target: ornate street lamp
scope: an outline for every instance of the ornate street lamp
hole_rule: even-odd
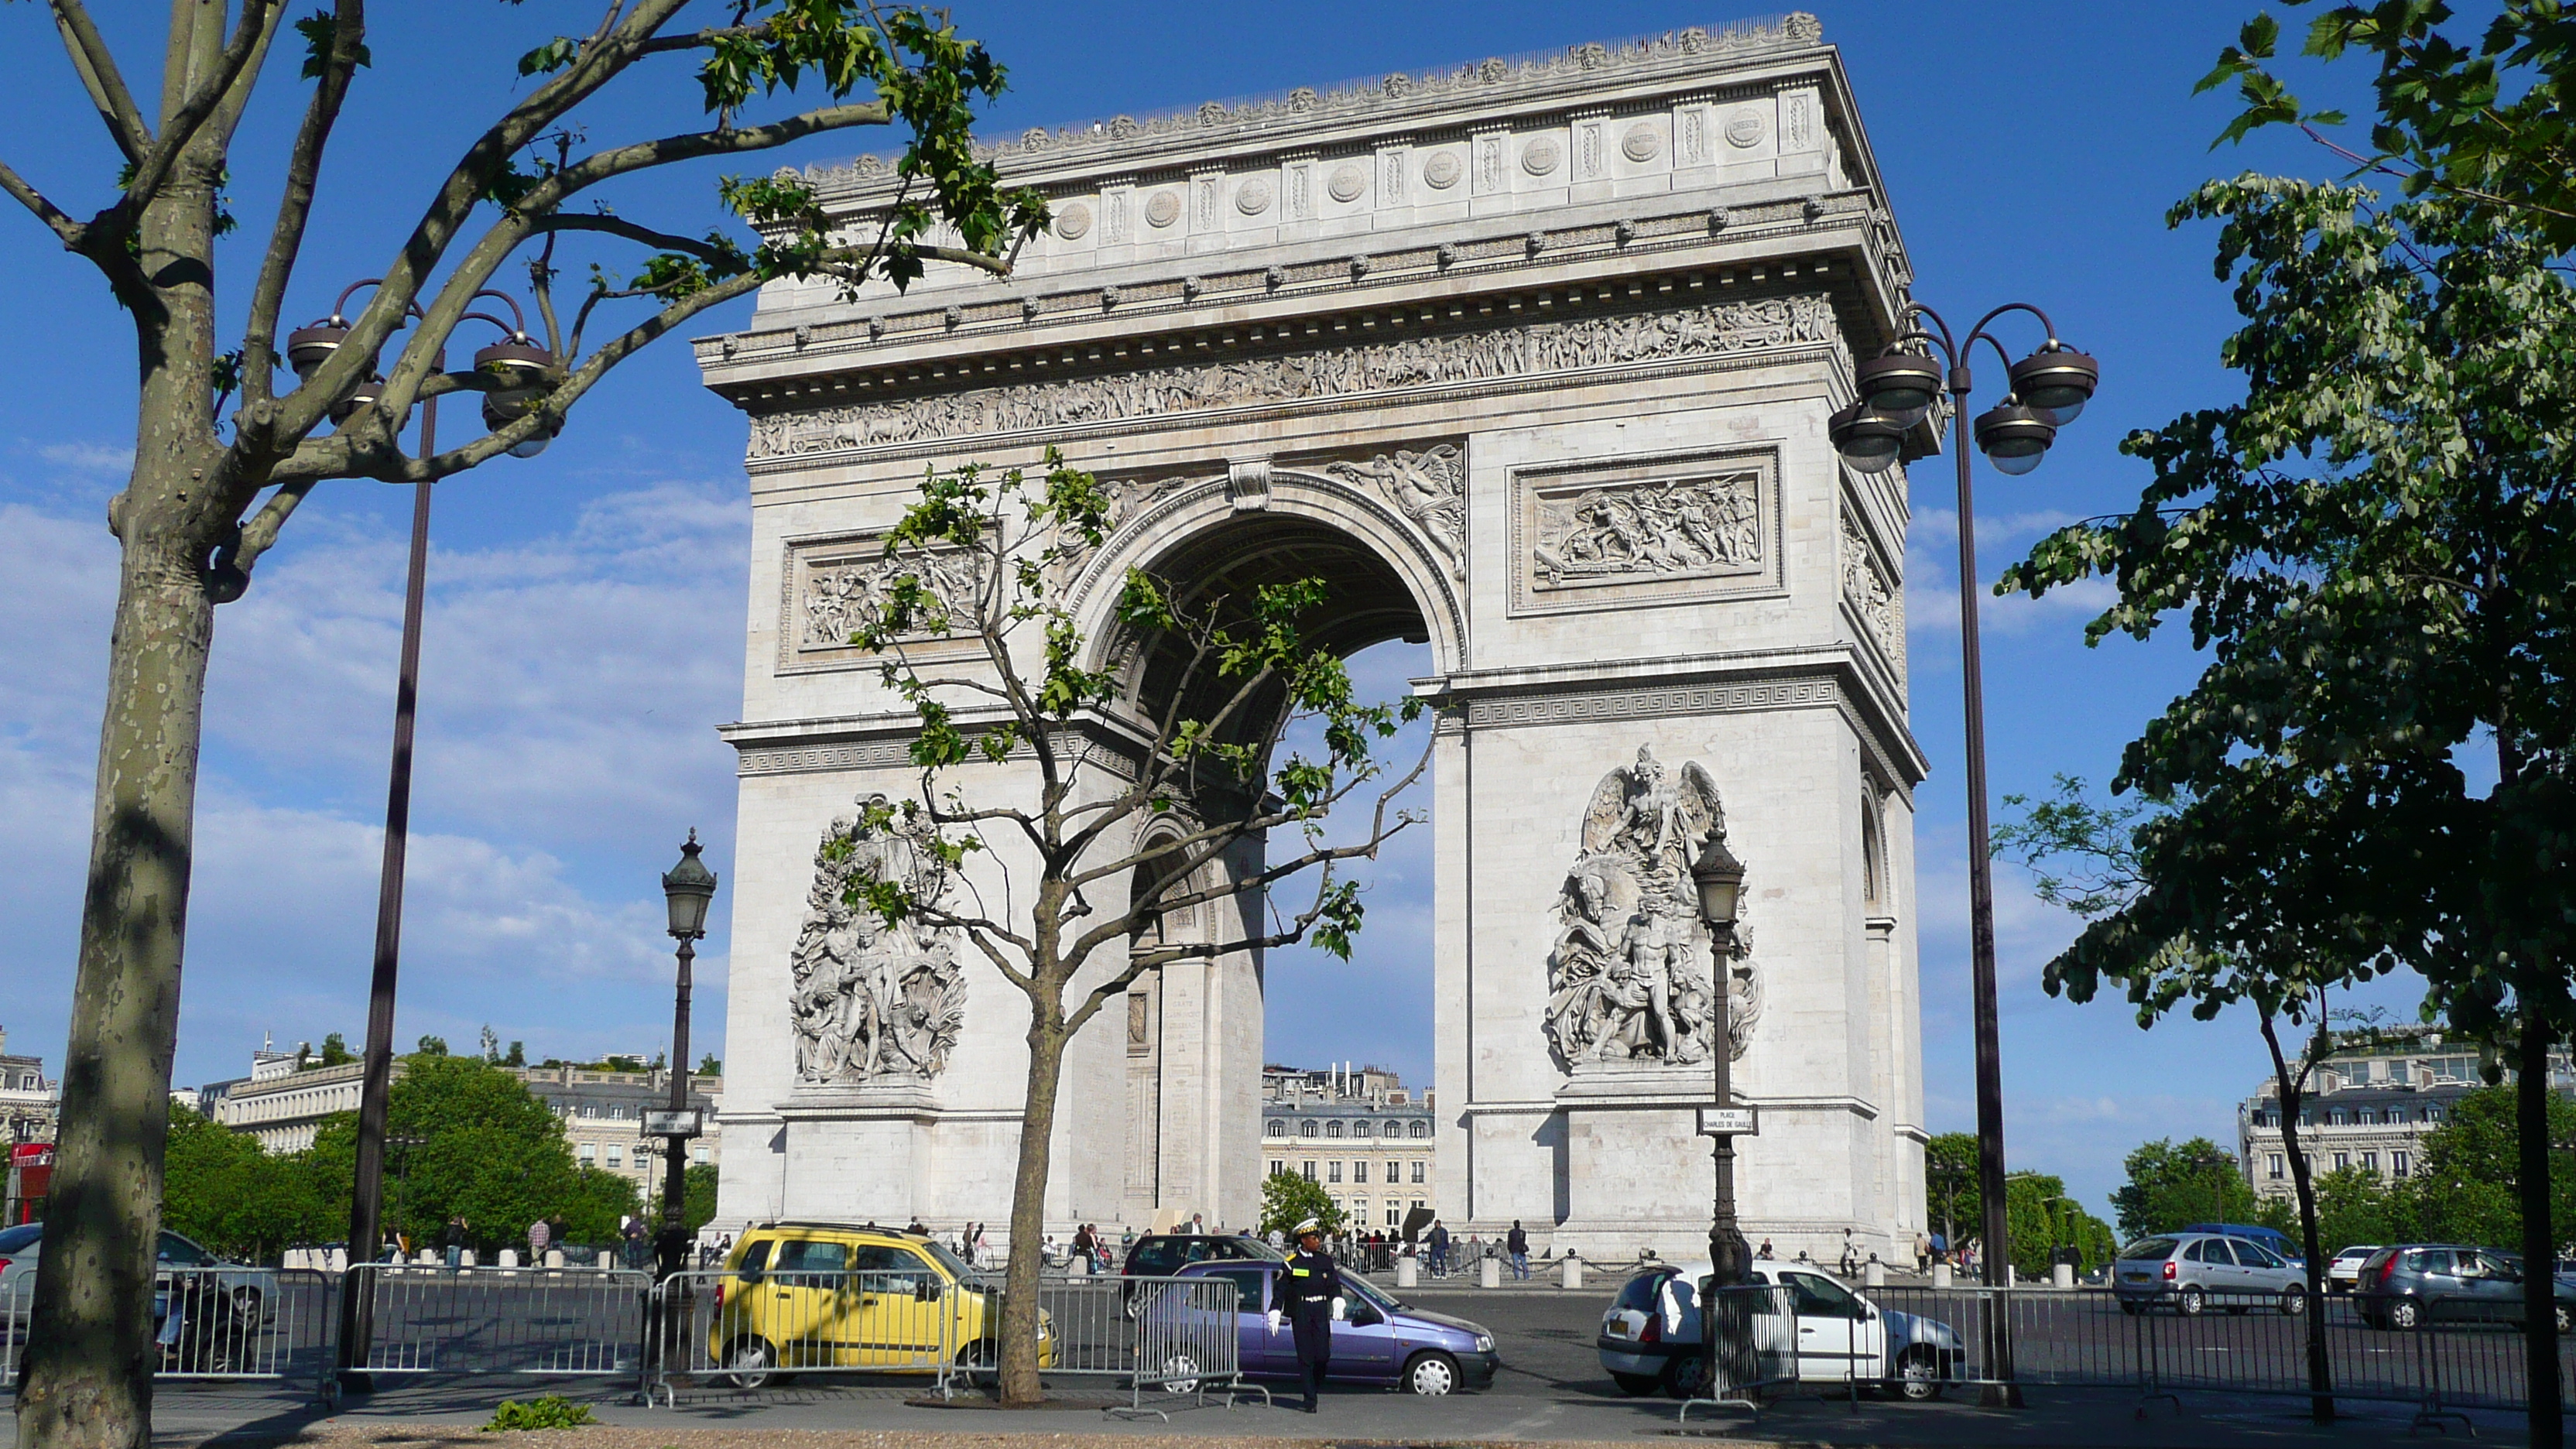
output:
[[[1974,441],[2001,473],[2020,476],[2039,466],[2059,427],[2077,418],[2099,385],[2098,362],[2063,345],[2047,315],[2029,304],[2011,303],[1993,309],[1959,338],[1933,308],[1910,302],[1901,315],[1907,329],[1881,353],[1855,367],[1856,402],[1833,415],[1828,434],[1847,466],[1864,473],[1881,473],[1903,459],[1905,436],[1927,415],[1941,390],[1950,394],[1956,463],[1972,932],[1972,987],[1977,1066],[1978,1134],[1985,1283],[2003,1287],[2009,1265],[1993,912],[1982,694],[1982,672],[1970,463],[1970,352],[1981,339],[2004,361],[2013,391],[1973,423]],[[2029,313],[2048,330],[2045,343],[2016,362],[1987,327],[2012,312]],[[1988,1390],[1989,1402],[2019,1403],[2002,1316],[1992,1315],[1994,1365],[2001,1387]]]
[[[704,924],[719,879],[700,859],[702,848],[691,829],[678,864],[661,878],[667,906],[669,934],[677,940],[674,1039],[670,1060],[671,1090],[669,1110],[657,1134],[666,1138],[667,1164],[662,1228],[657,1240],[657,1268],[663,1278],[685,1270],[688,1237],[685,1219],[685,1144],[704,1130],[689,1106],[688,1054],[694,941],[705,936]]]
[[[1750,1281],[1751,1250],[1739,1227],[1735,1195],[1735,1134],[1746,1129],[1734,1104],[1731,1080],[1732,1039],[1730,966],[1744,867],[1726,846],[1722,829],[1713,833],[1691,867],[1701,918],[1708,928],[1712,946],[1712,1055],[1714,1062],[1714,1101],[1705,1129],[1714,1137],[1714,1206],[1709,1242],[1712,1271],[1709,1291],[1702,1295],[1702,1337],[1708,1364],[1706,1384],[1713,1394],[1720,1383],[1719,1357],[1726,1334],[1721,1331],[1718,1290],[1741,1286]]]

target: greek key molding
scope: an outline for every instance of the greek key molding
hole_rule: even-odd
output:
[[[1466,724],[1473,729],[1635,719],[1677,715],[1736,713],[1802,708],[1832,708],[1841,702],[1840,686],[1830,676],[1819,676],[1755,682],[1542,694],[1469,701]]]
[[[795,746],[746,746],[738,750],[737,777],[887,768],[909,765],[909,742],[900,739],[851,744]]]

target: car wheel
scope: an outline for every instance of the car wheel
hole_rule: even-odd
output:
[[[2555,1307],[2554,1320],[2557,1332],[2563,1336],[2571,1332],[2571,1311],[2567,1305],[2561,1303]]]
[[[1410,1393],[1421,1396],[1446,1396],[1459,1387],[1460,1375],[1457,1362],[1447,1354],[1435,1351],[1420,1354],[1408,1363],[1402,1376],[1403,1387]]]
[[[775,1374],[777,1358],[774,1348],[765,1340],[754,1338],[738,1340],[728,1348],[724,1361],[727,1382],[733,1387],[749,1390],[756,1390],[766,1385]]]
[[[1685,1401],[1706,1396],[1709,1384],[1707,1359],[1703,1354],[1695,1353],[1675,1357],[1669,1360],[1662,1376],[1663,1386],[1669,1397]]]
[[[1161,1387],[1169,1394],[1195,1393],[1199,1387],[1200,1366],[1188,1354],[1175,1354],[1165,1359],[1161,1370],[1163,1377]]]
[[[2420,1306],[2412,1300],[2401,1298],[2391,1303],[2384,1312],[2385,1321],[2390,1328],[2400,1331],[2411,1331],[2418,1327],[2422,1318]]]
[[[1920,1402],[1938,1398],[1943,1391],[1938,1361],[1930,1350],[1919,1345],[1907,1350],[1898,1361],[1898,1389],[1906,1400]]]
[[[235,1288],[231,1296],[231,1306],[234,1323],[246,1329],[255,1329],[261,1324],[263,1309],[263,1299],[258,1289],[246,1285]]]
[[[2283,1316],[2299,1316],[2305,1312],[2307,1305],[2306,1295],[2303,1290],[2297,1287],[2291,1287],[2284,1290],[2281,1296],[2279,1311]]]
[[[1618,1388],[1628,1396],[1641,1396],[1654,1392],[1659,1386],[1660,1381],[1656,1376],[1614,1372],[1610,1375]]]
[[[2178,1311],[2186,1317],[2198,1317],[2204,1312],[2206,1301],[2203,1290],[2196,1286],[2183,1289],[2178,1300]]]
[[[1123,1295],[1122,1304],[1124,1315],[1131,1320],[1137,1319],[1143,1311],[1141,1296],[1132,1287]]]

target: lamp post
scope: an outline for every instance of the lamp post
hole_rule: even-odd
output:
[[[1973,440],[2000,472],[2017,477],[2038,467],[2059,428],[2075,420],[2097,388],[2099,369],[2093,358],[2065,347],[2045,312],[2017,301],[1992,309],[1961,337],[1931,307],[1909,302],[1900,317],[1906,328],[1881,354],[1855,368],[1856,401],[1831,418],[1828,435],[1846,464],[1861,473],[1879,473],[1899,462],[1909,433],[1925,418],[1944,390],[1950,394],[1956,461],[1972,936],[1972,971],[1985,1284],[2003,1287],[2008,1266],[2002,1102],[1978,603],[1969,446],[1970,353],[1981,338],[2005,364],[2011,389],[1997,406],[1974,419]],[[1987,327],[2015,311],[2035,316],[2049,334],[2041,347],[2016,363]],[[2018,1405],[2008,1339],[1996,1315],[1995,1371],[2003,1385],[1986,1398]]]
[[[667,1159],[663,1225],[657,1240],[657,1269],[663,1278],[686,1269],[685,1174],[686,1143],[701,1129],[688,1105],[689,1072],[687,1067],[694,941],[704,937],[704,923],[719,879],[700,859],[702,849],[692,829],[682,848],[682,860],[661,878],[667,905],[669,934],[677,940],[674,1038],[671,1059],[670,1121],[665,1122]]]
[[[1712,1267],[1711,1291],[1702,1295],[1702,1336],[1707,1354],[1707,1391],[1716,1393],[1721,1342],[1717,1290],[1745,1285],[1750,1279],[1751,1250],[1737,1222],[1734,1137],[1740,1129],[1733,1097],[1731,1078],[1732,1041],[1730,964],[1744,867],[1725,845],[1722,827],[1713,833],[1691,867],[1701,917],[1709,930],[1712,948],[1712,1055],[1714,1063],[1713,1107],[1707,1126],[1714,1139],[1714,1199],[1709,1244]]]
[[[355,1150],[349,1239],[353,1256],[379,1242],[382,1217],[382,1179],[407,842],[432,481],[415,483],[370,997]],[[469,300],[494,297],[512,310],[514,323],[477,311],[464,315],[503,328],[506,341],[477,351],[476,372],[462,379],[485,394],[484,417],[488,426],[522,415],[537,401],[553,356],[528,335],[515,300],[488,288]],[[366,277],[342,290],[327,317],[288,334],[287,363],[300,379],[310,379],[345,342],[351,327],[343,312],[350,296],[383,280]],[[372,1289],[351,1289],[342,1293],[339,1367],[345,1388],[362,1391],[369,1386],[364,1374],[353,1372],[372,1339]],[[385,379],[370,368],[367,378],[330,409],[334,424],[342,424],[379,400]],[[419,457],[436,457],[437,393],[422,400]],[[511,449],[513,456],[535,457],[551,438],[543,434]],[[443,346],[434,365],[444,372]]]

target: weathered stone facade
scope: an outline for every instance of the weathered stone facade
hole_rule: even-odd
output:
[[[1902,476],[1845,473],[1824,436],[1860,353],[1886,339],[1911,278],[1836,55],[1804,16],[1285,97],[1026,137],[998,149],[1006,176],[1044,189],[1055,217],[1005,282],[953,271],[847,301],[831,283],[773,285],[746,332],[698,344],[708,384],[750,414],[754,535],[741,766],[722,1209],[727,1221],[777,1214],[1000,1220],[1007,1208],[1025,1060],[1025,1001],[972,954],[893,942],[954,1022],[939,1071],[800,1071],[798,1002],[848,1042],[864,951],[816,934],[817,838],[864,796],[908,790],[906,712],[845,633],[883,583],[870,560],[928,463],[1032,464],[1050,444],[1109,484],[1117,529],[1064,583],[1086,624],[1105,624],[1115,581],[1132,565],[1218,582],[1286,553],[1336,586],[1335,643],[1428,642],[1435,730],[1437,1210],[1461,1234],[1521,1221],[1589,1252],[1686,1251],[1705,1236],[1709,1153],[1691,1114],[1708,1095],[1715,990],[1731,993],[1738,1092],[1763,1107],[1762,1136],[1742,1143],[1746,1231],[1821,1250],[1849,1227],[1884,1253],[1920,1227],[1923,1120],[1915,988],[1911,795],[1924,767],[1905,725]],[[1248,1221],[1260,1175],[1262,962],[1239,955],[1159,971],[1072,1049],[1048,1220],[1147,1223],[1161,1210]],[[1718,829],[1748,867],[1743,945],[1720,973],[1672,875]],[[811,178],[857,236],[894,196],[889,167],[867,159]],[[1223,934],[1252,900],[1162,927]]]

